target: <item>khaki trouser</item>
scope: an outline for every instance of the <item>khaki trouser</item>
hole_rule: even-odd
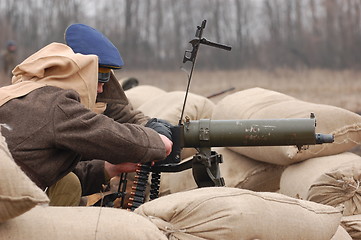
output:
[[[82,192],[80,182],[78,178],[75,174],[71,172],[65,176],[53,185],[48,188],[46,192],[50,200],[49,206],[79,206],[80,201]]]

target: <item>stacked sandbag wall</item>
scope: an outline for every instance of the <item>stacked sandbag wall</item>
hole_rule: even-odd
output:
[[[21,170],[14,162],[7,148],[5,140],[0,133],[0,160],[1,164],[0,199],[0,239],[51,239],[55,240],[70,239],[86,240],[91,239],[154,239],[158,240],[173,239],[185,240],[200,239],[258,239],[277,240],[300,239],[326,240],[331,239],[338,240],[340,220],[342,215],[339,209],[333,207],[293,198],[276,193],[258,193],[247,190],[232,188],[203,188],[162,197],[143,204],[133,212],[121,209],[101,207],[52,207],[47,205],[49,200],[44,192],[35,185]]]
[[[214,119],[268,119],[291,118],[309,118],[312,112],[316,117],[316,133],[330,134],[334,135],[335,143],[309,146],[299,149],[295,146],[249,147],[233,147],[229,149],[257,161],[284,166],[280,179],[280,186],[279,193],[293,197],[336,207],[342,207],[345,220],[343,225],[344,229],[349,230],[350,226],[357,227],[361,207],[360,187],[361,175],[361,157],[348,151],[361,143],[361,116],[350,111],[332,106],[306,102],[281,93],[260,88],[251,88],[228,96],[223,99],[215,106],[212,117]],[[349,215],[353,216],[354,224],[350,224]],[[355,234],[349,234],[354,238]]]
[[[279,192],[285,195],[336,207],[343,207],[343,214],[347,216],[351,212],[357,213],[358,203],[357,182],[357,175],[354,182],[350,184],[350,178],[346,183],[338,185],[349,186],[348,190],[355,189],[348,195],[338,198],[336,192],[326,193],[326,197],[321,198],[320,186],[313,186],[312,197],[305,196],[307,182],[312,186],[312,180],[326,173],[317,168],[311,168],[314,172],[307,175],[304,181],[299,179],[295,181],[287,180],[287,173],[298,164],[305,164],[317,161],[321,158],[325,162],[335,162],[335,165],[325,164],[330,171],[333,166],[337,168],[339,163],[357,161],[358,156],[347,152],[361,142],[361,117],[347,110],[327,105],[310,103],[293,98],[284,94],[260,88],[252,88],[229,95],[211,107],[207,114],[196,113],[203,109],[198,102],[205,103],[210,101],[200,96],[190,103],[192,111],[184,116],[191,116],[190,120],[198,120],[204,118],[217,120],[242,119],[269,119],[292,118],[309,118],[312,112],[316,117],[316,133],[333,134],[335,138],[335,142],[331,144],[314,145],[299,149],[295,146],[249,147],[223,147],[213,148],[216,152],[222,154],[224,161],[220,166],[222,176],[225,180],[227,187],[241,188],[259,192]],[[165,98],[164,92],[157,98],[145,102],[143,107],[138,107],[146,114],[165,119],[176,125],[179,119],[184,92],[178,92],[178,97]],[[183,191],[188,191],[197,188],[190,169],[179,173],[162,173],[161,195]],[[343,202],[349,195],[353,196],[347,205]],[[288,193],[285,189],[286,184],[294,192]],[[340,199],[338,201],[328,200],[327,196]],[[336,172],[333,181],[340,183]],[[349,175],[358,174],[351,170],[347,170]],[[189,160],[192,154],[188,154],[183,160]],[[173,107],[172,102],[179,102]],[[168,103],[161,105],[162,100]],[[341,231],[345,228],[340,226]],[[342,187],[338,186],[341,192]],[[329,188],[333,188],[331,183]],[[357,206],[352,207],[352,203]]]

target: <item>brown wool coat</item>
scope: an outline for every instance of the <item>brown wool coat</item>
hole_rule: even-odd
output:
[[[66,174],[73,170],[81,158],[86,159],[103,159],[115,164],[123,162],[143,162],[151,160],[165,159],[165,152],[164,145],[156,132],[148,128],[133,124],[120,124],[102,114],[96,114],[89,110],[79,103],[78,94],[72,90],[64,90],[56,87],[48,86],[35,90],[23,97],[9,101],[0,108],[0,117],[1,123],[6,124],[2,129],[2,133],[5,137],[14,159],[34,182],[42,188],[50,186]],[[98,170],[89,167],[83,176],[89,176],[93,170],[100,178],[102,173]],[[97,175],[93,175],[94,180]]]

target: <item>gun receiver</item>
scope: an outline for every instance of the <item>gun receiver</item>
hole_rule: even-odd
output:
[[[153,166],[152,170],[158,172],[177,172],[192,168],[194,177],[199,187],[210,186],[223,186],[224,182],[220,176],[218,164],[222,162],[222,156],[211,150],[212,147],[251,146],[289,146],[296,145],[300,150],[302,146],[327,143],[331,143],[335,140],[332,134],[325,134],[315,133],[316,118],[305,119],[272,119],[250,120],[213,120],[205,119],[194,121],[187,120],[185,124],[172,127],[173,139],[173,151],[163,163]],[[181,160],[181,150],[184,148],[195,148],[199,151],[191,160],[178,164]]]
[[[152,172],[152,180],[150,194],[150,200],[154,199],[158,197],[157,192],[159,188],[160,172],[180,172],[191,168],[194,179],[198,187],[225,186],[225,181],[221,176],[219,164],[223,162],[222,155],[212,150],[212,147],[251,146],[287,146],[294,145],[301,149],[302,146],[329,143],[334,142],[334,136],[330,134],[325,134],[315,133],[316,119],[312,113],[310,118],[290,119],[270,119],[248,120],[216,120],[204,119],[191,121],[187,118],[184,124],[180,124],[171,128],[172,133],[173,145],[172,153],[163,161],[159,162],[152,166],[148,165],[143,165],[146,174],[140,177],[147,181],[149,172]],[[189,160],[182,162],[181,151],[184,148],[197,148],[197,153]],[[145,201],[134,202],[134,199],[130,209],[133,210]],[[141,187],[145,188],[146,182]],[[144,191],[140,192],[144,195]]]

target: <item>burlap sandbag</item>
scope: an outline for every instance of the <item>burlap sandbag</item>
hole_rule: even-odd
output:
[[[14,239],[38,240],[42,239],[61,240],[71,240],[69,239],[83,240],[98,239],[96,240],[109,239],[120,239],[137,240],[141,239],[160,240],[168,239],[159,231],[155,225],[145,218],[129,211],[115,208],[85,207],[43,207],[39,206],[16,218],[10,220],[0,225],[0,239]]]
[[[318,178],[315,181],[312,185],[309,190],[307,199],[316,202],[333,206],[336,206],[340,204],[343,204],[345,208],[344,213],[345,216],[350,215],[361,214],[361,189],[360,185],[361,177],[361,157],[355,157],[355,161],[345,164],[334,170],[323,174]]]
[[[294,164],[287,167],[282,174],[280,184],[280,193],[293,197],[297,197],[324,204],[333,206],[344,205],[344,215],[361,214],[361,190],[359,183],[361,180],[361,157],[351,152],[346,152],[339,154],[309,159],[300,163]]]
[[[0,127],[0,195],[0,223],[20,215],[34,207],[38,204],[45,204],[49,202],[47,195],[31,181],[14,161],[8,149],[5,139],[1,134],[1,124]]]
[[[148,116],[160,118],[168,121],[174,125],[178,124],[181,114],[185,93],[184,91],[172,91],[174,92],[169,92],[147,101],[138,108],[140,110]],[[207,119],[211,118],[213,109],[214,107],[214,103],[205,97],[195,94],[189,92],[183,118],[187,116],[192,120]]]
[[[330,240],[340,224],[341,215],[340,210],[330,206],[323,205],[308,201],[300,200],[276,193],[264,192],[254,192],[242,189],[222,187],[214,187],[210,188],[202,188],[185,192],[171,194],[145,203],[134,211],[139,214],[147,217],[167,235],[168,239],[186,240],[205,239],[225,239],[230,240],[234,239],[285,240],[295,239]]]
[[[349,233],[345,230],[345,228],[340,225],[337,230],[335,234],[331,239],[332,240],[352,240],[352,238]]]
[[[354,240],[361,240],[361,216],[359,213],[358,215],[344,216],[341,220],[341,224],[349,234],[352,238]]]
[[[169,181],[170,181],[170,179],[174,177],[174,173],[169,173],[163,172],[165,173],[161,173],[160,185],[159,192],[159,196],[163,196],[167,195],[171,193]]]
[[[316,132],[326,134],[334,134],[335,140],[333,144],[312,145],[306,150],[299,151],[296,146],[278,146],[244,147],[234,147],[232,149],[253,159],[281,165],[288,165],[292,163],[299,162],[311,158],[336,154],[347,151],[361,143],[361,116],[350,111],[340,108],[328,105],[316,104],[299,100],[287,95],[273,91],[260,88],[253,88],[240,91],[225,97],[214,107],[212,119],[271,119],[294,118],[309,118],[311,112],[315,114],[317,122]]]
[[[157,87],[148,85],[140,85],[125,91],[125,93],[128,99],[132,105],[134,109],[138,108],[143,104],[166,93],[166,91]]]
[[[279,190],[280,178],[284,167],[277,165],[262,162],[251,159],[236,152],[230,150],[224,147],[216,147],[212,149],[223,156],[223,163],[219,164],[221,175],[224,179],[227,187],[233,187],[257,191],[266,191],[273,192]],[[170,193],[174,193],[198,188],[192,173],[192,169],[190,169],[182,172],[174,173],[169,174],[168,180]],[[161,185],[166,183],[161,183]]]

